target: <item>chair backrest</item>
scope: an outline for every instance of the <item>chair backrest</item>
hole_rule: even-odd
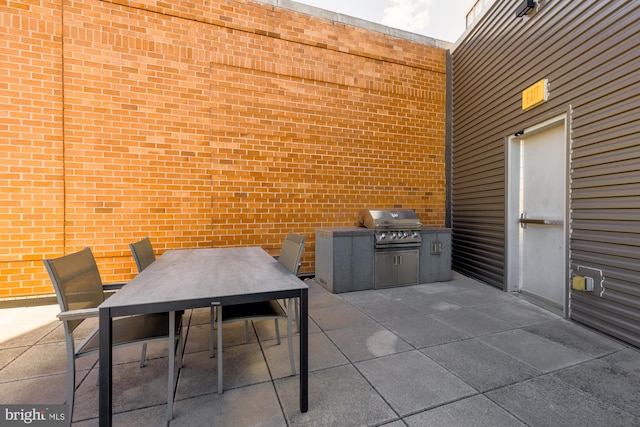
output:
[[[104,300],[103,285],[95,259],[89,247],[78,252],[54,259],[47,259],[43,261],[53,284],[61,311],[65,311],[98,307]],[[83,320],[69,321],[69,327],[72,332]]]
[[[153,262],[155,261],[155,254],[152,247],[151,243],[148,237],[138,242],[129,244],[129,246],[136,264],[139,273],[147,267]]]
[[[284,241],[278,258],[278,262],[285,266],[288,270],[297,275],[299,270],[301,257],[304,247],[306,236],[293,233],[289,233],[289,234]]]

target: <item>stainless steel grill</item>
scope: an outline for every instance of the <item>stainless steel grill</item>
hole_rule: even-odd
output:
[[[375,248],[390,248],[419,247],[421,243],[421,233],[422,225],[414,210],[407,209],[360,209],[358,216],[358,225],[368,228],[374,229],[375,243]]]
[[[374,285],[375,289],[414,284],[418,284],[419,276],[419,252],[422,239],[421,234],[422,225],[414,211],[407,209],[360,209],[358,216],[358,224],[374,230],[375,241],[374,258]]]

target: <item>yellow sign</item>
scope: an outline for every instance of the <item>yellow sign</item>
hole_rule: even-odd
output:
[[[522,110],[526,110],[534,106],[544,102],[548,100],[548,94],[547,87],[548,79],[542,79],[533,85],[529,87],[522,92]]]

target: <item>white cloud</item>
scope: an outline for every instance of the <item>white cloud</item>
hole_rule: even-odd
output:
[[[428,27],[431,19],[429,9],[432,5],[433,0],[391,0],[392,5],[384,9],[384,14],[381,23],[388,26],[403,29],[407,31],[419,33]]]

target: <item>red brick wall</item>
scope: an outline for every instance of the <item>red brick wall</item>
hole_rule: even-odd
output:
[[[308,235],[301,272],[313,272],[315,227],[353,225],[359,208],[398,206],[415,209],[425,225],[444,226],[445,206],[445,50],[245,0],[159,3],[154,1],[54,1],[40,5],[1,1],[3,23],[0,50],[0,101],[9,107],[0,131],[1,182],[0,195],[0,297],[52,292],[40,260],[91,246],[105,281],[128,280],[135,269],[126,244],[148,235],[159,253],[171,248],[258,245],[275,254],[287,231]]]
[[[50,293],[52,289],[48,281],[43,280],[45,274],[41,260],[44,254],[60,254],[64,250],[63,197],[63,141],[62,42],[62,15],[59,1],[45,1],[36,2],[0,0],[0,297]]]

